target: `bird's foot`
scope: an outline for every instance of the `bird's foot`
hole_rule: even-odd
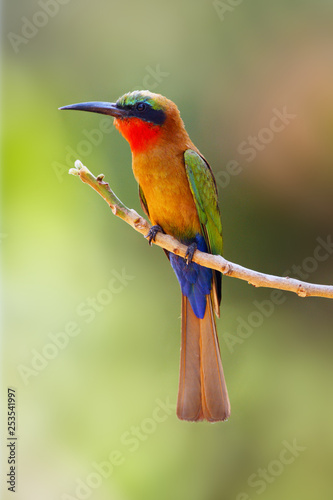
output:
[[[152,245],[152,241],[155,241],[156,236],[158,232],[160,232],[164,233],[163,229],[158,225],[153,225],[149,230],[146,236],[145,237],[148,241],[149,245]]]
[[[193,257],[193,256],[195,252],[197,249],[197,244],[195,241],[188,246],[185,256],[185,259],[188,266],[192,261]]]

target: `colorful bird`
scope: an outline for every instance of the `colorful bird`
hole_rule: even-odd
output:
[[[139,186],[139,197],[144,211],[153,225],[147,236],[150,243],[159,231],[172,235],[188,247],[186,259],[166,252],[180,285],[182,294],[182,333],[179,388],[177,406],[177,414],[180,419],[191,421],[209,420],[213,422],[227,419],[230,414],[230,405],[224,377],[214,314],[219,315],[221,296],[221,274],[191,261],[196,249],[214,254],[222,254],[222,230],[215,179],[208,163],[189,138],[177,107],[174,103],[161,95],[145,91],[135,91],[123,95],[115,103],[101,102],[89,102],[70,105],[59,109],[81,110],[114,116],[114,125],[129,143],[132,153],[132,169]]]

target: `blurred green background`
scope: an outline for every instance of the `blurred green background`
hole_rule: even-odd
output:
[[[18,446],[18,478],[16,499],[107,499],[138,500],[179,498],[197,500],[297,499],[332,499],[333,419],[333,380],[332,301],[316,298],[303,299],[284,292],[275,304],[270,289],[256,289],[236,279],[224,278],[222,314],[218,324],[223,362],[232,408],[229,422],[216,424],[189,424],[177,420],[174,408],[178,386],[180,331],[180,290],[162,250],[148,247],[146,241],[112,214],[99,196],[66,172],[79,157],[95,175],[103,172],[122,202],[141,212],[127,142],[115,131],[100,131],[102,116],[85,113],[59,113],[58,106],[89,100],[114,100],[127,91],[147,87],[177,102],[191,138],[210,162],[218,180],[226,257],[235,262],[267,273],[297,275],[315,283],[333,284],[332,226],[333,214],[333,126],[332,3],[325,0],[239,1],[149,1],[7,0],[2,3],[2,219],[0,228],[3,269],[3,396],[10,385],[17,391]],[[3,483],[3,498],[13,498]],[[3,471],[7,472],[6,449],[3,453]],[[276,112],[284,115],[276,130]]]

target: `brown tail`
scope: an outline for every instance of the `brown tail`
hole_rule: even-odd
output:
[[[189,301],[186,297],[182,295],[182,335],[179,390],[178,394],[177,411],[178,418],[190,421],[208,420],[212,422],[226,420],[230,414],[230,404],[224,377],[214,316],[212,306],[211,296],[207,296],[207,302],[205,315],[203,319],[196,318]]]

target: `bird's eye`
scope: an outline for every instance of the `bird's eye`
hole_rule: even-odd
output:
[[[136,105],[136,109],[141,112],[145,111],[146,107],[146,104],[142,102],[140,102]]]

